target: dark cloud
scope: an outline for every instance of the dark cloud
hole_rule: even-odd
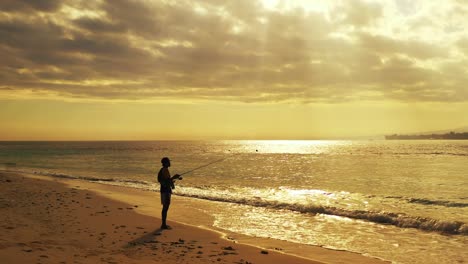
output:
[[[266,9],[254,1],[216,1],[212,0],[200,1],[151,2],[143,1],[111,0],[102,2],[86,1],[63,2],[65,9],[59,10],[60,2],[39,2],[34,5],[24,1],[2,3],[13,16],[0,18],[0,86],[11,89],[25,89],[44,92],[51,91],[68,97],[121,99],[174,98],[192,98],[234,100],[247,102],[270,101],[334,102],[364,99],[377,99],[390,98],[400,100],[466,100],[466,95],[458,82],[446,83],[452,75],[444,69],[438,70],[422,67],[421,63],[447,57],[449,50],[421,41],[403,40],[357,30],[349,32],[347,37],[337,34],[344,28],[364,29],[377,23],[383,13],[380,5],[369,5],[362,1],[354,1],[338,8],[336,15],[342,19],[328,19],[324,14],[297,9],[280,12]],[[461,40],[458,47],[462,50],[466,43]],[[36,11],[48,11],[47,15],[41,15]]]
[[[27,12],[37,11],[52,12],[56,10],[60,7],[62,1],[58,0],[2,0],[0,3],[0,10],[7,11],[7,12],[14,11],[29,11]]]
[[[92,33],[125,33],[127,29],[125,26],[120,23],[115,23],[102,20],[103,19],[95,18],[94,18],[85,17],[74,20],[74,23],[79,27],[88,31]]]

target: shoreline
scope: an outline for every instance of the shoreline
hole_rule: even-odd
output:
[[[174,195],[168,219],[173,229],[161,231],[156,228],[160,226],[160,212],[159,193],[151,192],[128,187],[116,186],[71,179],[59,179],[51,177],[8,172],[0,172],[2,195],[0,202],[3,220],[3,228],[7,231],[0,242],[0,258],[8,260],[30,262],[34,259],[42,263],[65,263],[77,258],[87,263],[105,262],[110,263],[130,262],[139,263],[305,263],[389,263],[378,259],[355,253],[270,239],[249,237],[216,229],[211,224],[214,220],[196,206],[204,201]],[[49,250],[54,254],[41,254],[45,247]],[[49,232],[58,226],[59,233]],[[11,199],[17,201],[18,205],[10,203]],[[84,245],[93,245],[99,248],[88,247]],[[13,221],[14,217],[22,221]],[[66,239],[60,233],[67,234]],[[56,244],[54,249],[49,247]],[[36,244],[43,245],[37,248]],[[54,241],[62,243],[49,243]]]

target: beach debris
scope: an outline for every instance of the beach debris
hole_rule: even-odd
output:
[[[229,247],[223,247],[223,251],[224,250],[234,251],[235,249],[231,246],[227,246]]]
[[[261,250],[261,254],[269,254],[269,252],[265,250]]]

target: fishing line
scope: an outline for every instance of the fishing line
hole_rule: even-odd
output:
[[[200,169],[211,165],[215,163],[221,162],[227,159],[233,158],[233,157],[238,155],[242,153],[238,153],[236,154],[231,156],[216,160],[211,162],[195,168],[188,171],[184,172],[178,175],[181,176],[187,174]],[[183,180],[181,179],[183,178],[179,177],[180,180]]]

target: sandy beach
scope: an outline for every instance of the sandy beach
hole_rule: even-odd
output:
[[[5,172],[0,172],[0,212],[2,235],[0,241],[0,258],[3,263],[299,263],[385,263],[380,260],[349,252],[332,250],[319,247],[299,245],[276,240],[254,238],[234,234],[222,233],[202,224],[210,221],[207,215],[192,209],[198,202],[191,199],[175,196],[169,217],[171,230],[160,230],[160,215],[159,193],[77,180],[69,180]]]

